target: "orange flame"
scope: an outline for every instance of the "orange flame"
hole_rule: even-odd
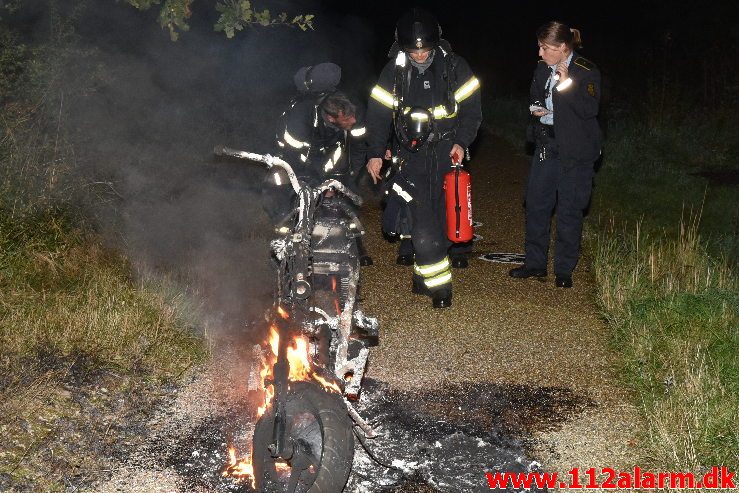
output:
[[[253,467],[250,454],[241,460],[237,459],[235,448],[229,446],[229,464],[226,469],[222,474],[223,477],[230,476],[234,477],[238,480],[247,479],[250,481],[252,488],[256,488],[255,483],[255,479]]]
[[[289,318],[289,313],[280,306],[278,306],[277,309],[278,313],[284,320],[288,320],[290,317]]]

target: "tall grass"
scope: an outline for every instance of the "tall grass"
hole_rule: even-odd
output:
[[[697,176],[697,172],[729,171],[739,175],[739,136],[732,120],[721,114],[700,118],[688,118],[663,126],[651,127],[631,114],[623,113],[620,118],[609,125],[602,164],[597,176],[593,211],[611,210],[620,218],[634,221],[643,217],[643,229],[676,232],[674,225],[679,224],[684,210],[701,211],[701,220],[697,227],[711,254],[736,259],[739,255],[739,204],[736,185],[724,184]]]
[[[678,470],[697,470],[712,465],[726,465],[735,469],[739,466],[736,453],[739,448],[739,344],[739,282],[728,261],[709,256],[698,234],[698,220],[682,220],[675,234],[657,235],[645,234],[639,225],[620,229],[613,220],[607,223],[597,237],[594,262],[599,301],[605,317],[614,330],[614,345],[623,351],[626,380],[639,392],[641,404],[648,423],[646,454],[653,464]]]
[[[622,353],[625,381],[635,389],[648,426],[645,435],[644,457],[655,467],[696,471],[715,464],[739,468],[739,430],[739,317],[739,285],[736,274],[739,247],[739,205],[736,185],[716,183],[695,175],[697,171],[735,170],[739,158],[735,126],[725,114],[685,113],[671,121],[654,124],[625,110],[615,114],[609,126],[602,165],[597,176],[592,209],[595,214],[587,230],[598,284],[598,302],[613,331],[614,346]]]
[[[110,428],[125,430],[125,416],[138,412],[127,408],[127,402],[138,403],[157,400],[141,397],[142,393],[157,396],[162,384],[172,382],[192,365],[202,361],[206,353],[201,339],[189,325],[193,318],[193,307],[185,296],[166,290],[162,282],[135,280],[125,259],[105,249],[88,233],[78,228],[59,211],[50,211],[20,220],[0,210],[0,429],[4,438],[0,448],[0,489],[11,491],[64,491],[71,477],[90,475],[107,461],[105,442],[115,440],[117,435]]]

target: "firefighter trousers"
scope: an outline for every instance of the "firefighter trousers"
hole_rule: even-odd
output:
[[[443,193],[440,187],[432,187],[428,175],[408,176],[414,187],[413,199],[409,204],[409,210],[412,217],[412,224],[411,237],[413,249],[415,253],[414,276],[414,283],[422,282],[431,293],[446,291],[451,292],[451,266],[447,254],[448,242],[438,208],[442,203]]]

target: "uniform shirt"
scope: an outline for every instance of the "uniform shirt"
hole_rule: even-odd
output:
[[[551,72],[545,88],[545,95],[546,97],[545,102],[546,108],[551,111],[539,118],[542,124],[553,125],[554,121],[554,111],[552,94],[558,81],[554,80],[557,64],[554,65],[549,65]],[[565,63],[569,68],[574,52],[568,56]]]
[[[410,63],[410,57],[403,51],[398,51],[382,70],[377,85],[373,88],[368,105],[367,122],[367,158],[379,158],[383,156],[392,127],[392,119],[393,109],[399,104],[400,90],[394,95],[396,67],[403,71],[402,82],[405,86],[401,110],[418,106],[427,109],[433,114],[437,130],[442,133],[457,129],[449,139],[464,148],[468,147],[474,140],[482,120],[479,82],[464,59],[440,47],[436,47],[431,66],[422,73]],[[452,73],[447,75],[451,81],[453,97],[451,112],[444,107],[447,98],[448,82],[444,78],[444,66],[449,57],[453,57],[455,67]]]
[[[599,107],[601,84],[600,73],[595,64],[573,52],[573,57],[568,69],[568,76],[572,82],[566,87],[561,80],[551,93],[553,108],[556,108],[556,117],[553,121],[555,139],[560,157],[584,161],[595,161],[601,152],[602,135],[597,119]],[[552,72],[547,64],[540,60],[535,70],[530,89],[530,104],[539,104],[546,98],[546,83]]]

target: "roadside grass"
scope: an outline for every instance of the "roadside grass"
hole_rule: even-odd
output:
[[[132,280],[129,263],[77,228],[62,214],[53,211],[31,218],[16,219],[0,209],[0,428],[4,437],[0,459],[0,483],[46,491],[64,490],[63,479],[97,470],[117,448],[111,440],[119,434],[110,432],[125,424],[114,420],[143,410],[133,409],[147,400],[136,396],[145,390],[158,397],[158,388],[174,381],[193,365],[203,360],[206,354],[202,341],[184,321],[193,319],[193,308],[182,295],[170,296],[162,284]]]
[[[641,408],[646,425],[642,442],[643,464],[664,470],[703,470],[713,465],[725,465],[735,470],[739,469],[739,339],[739,282],[736,271],[739,254],[739,203],[736,184],[720,184],[695,175],[699,172],[728,171],[735,174],[739,165],[739,136],[729,114],[686,113],[668,123],[655,123],[628,111],[613,109],[608,124],[603,160],[599,165],[590,216],[586,222],[585,243],[586,257],[592,260],[597,283],[597,299],[603,315],[612,330],[612,348],[622,356],[621,375],[624,383],[635,391],[636,404]],[[527,120],[525,99],[487,100],[484,118],[495,133],[523,150],[524,129]]]
[[[671,233],[675,239],[679,231],[676,227],[685,213],[701,215],[697,228],[711,255],[737,259],[739,255],[739,201],[737,197],[737,184],[722,183],[699,176],[699,172],[729,172],[739,177],[739,132],[728,116],[720,115],[683,121],[654,128],[632,116],[623,114],[622,119],[609,124],[609,133],[605,145],[603,161],[598,173],[594,195],[594,211],[614,210],[619,218],[629,221],[643,220],[642,229]]]
[[[644,454],[649,463],[662,468],[699,471],[716,464],[739,469],[739,369],[739,284],[736,273],[739,250],[739,204],[736,185],[716,183],[696,175],[699,171],[736,170],[739,154],[734,126],[721,114],[699,117],[692,115],[678,124],[651,126],[625,114],[610,125],[602,165],[597,176],[592,208],[595,213],[585,238],[593,260],[601,309],[613,332],[613,346],[624,355],[624,380],[636,390],[647,425]]]
[[[53,65],[64,61],[41,50],[22,49],[10,36],[0,36],[0,87],[13,89],[0,95],[0,305],[0,491],[69,491],[103,477],[114,461],[138,444],[149,412],[188,369],[207,358],[208,349],[199,333],[198,311],[180,285],[162,278],[139,279],[127,259],[103,245],[86,218],[87,205],[99,204],[101,198],[87,180],[75,172],[75,151],[67,144]]]
[[[641,230],[639,223],[634,226],[618,226],[612,221],[604,225],[594,241],[594,265],[598,288],[598,298],[605,318],[613,330],[613,344],[624,356],[624,380],[637,391],[648,426],[644,453],[651,464],[672,470],[700,470],[711,465],[725,465],[735,469],[739,466],[736,453],[739,448],[739,370],[739,282],[728,261],[711,257],[697,233],[697,222],[685,219],[680,225],[677,235],[652,235]]]

